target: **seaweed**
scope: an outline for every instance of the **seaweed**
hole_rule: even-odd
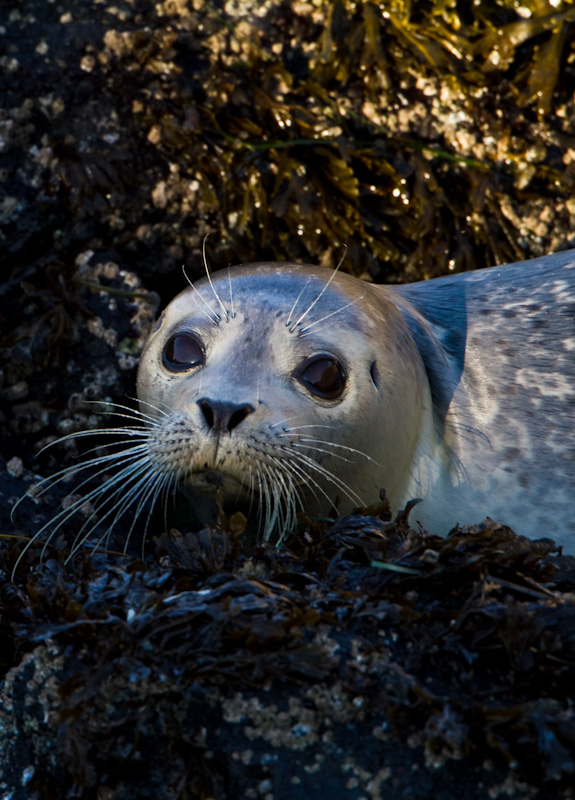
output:
[[[15,590],[5,581],[2,590],[5,696],[12,699],[2,714],[4,729],[16,732],[1,742],[5,763],[22,760],[11,743],[20,737],[19,713],[32,725],[37,713],[45,719],[33,745],[38,780],[61,797],[91,796],[103,782],[121,794],[122,786],[161,785],[160,797],[203,796],[196,782],[215,792],[215,774],[219,775],[218,797],[233,796],[250,771],[237,776],[226,761],[227,737],[241,749],[245,732],[258,753],[258,741],[274,742],[283,760],[299,773],[294,756],[308,764],[328,732],[337,737],[343,728],[361,730],[363,745],[347,742],[348,763],[364,764],[363,782],[371,780],[381,762],[380,732],[400,750],[411,739],[409,759],[423,759],[429,770],[440,770],[445,786],[458,785],[455,765],[464,755],[471,771],[490,758],[489,781],[497,783],[509,771],[559,797],[572,781],[575,725],[572,715],[575,617],[570,584],[560,591],[553,544],[522,539],[491,521],[441,539],[409,528],[407,513],[392,520],[385,502],[334,523],[305,520],[284,549],[246,546],[241,534],[216,529],[161,535],[147,561],[108,552],[76,556],[72,565],[62,566],[66,550],[39,565],[36,554],[27,552]],[[25,675],[34,701],[24,713],[16,689]],[[18,549],[2,550],[2,569],[8,574]],[[277,775],[257,762],[280,797],[284,797]],[[143,761],[152,746],[165,756]]]

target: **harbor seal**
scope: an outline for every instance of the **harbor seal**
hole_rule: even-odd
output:
[[[145,508],[178,487],[184,490],[201,521],[210,521],[219,506],[244,504],[259,521],[261,534],[278,542],[294,525],[300,509],[312,514],[342,513],[377,501],[382,488],[396,512],[414,498],[422,498],[410,517],[430,531],[444,535],[459,523],[479,522],[488,515],[529,538],[552,537],[569,552],[575,552],[575,250],[527,261],[401,286],[374,285],[326,268],[288,263],[253,263],[211,274],[182,291],[164,310],[141,355],[137,385],[140,412],[125,409],[119,413],[139,423],[106,431],[129,446],[63,471],[56,480],[96,465],[105,480],[52,520],[52,533],[89,500],[94,508],[77,537],[75,549],[101,524],[108,533],[128,510],[135,521]],[[120,471],[110,476],[107,470],[115,464]]]
[[[290,528],[297,510],[304,508],[313,513],[344,512],[376,500],[382,487],[396,511],[413,498],[423,499],[412,514],[427,530],[445,535],[454,525],[492,517],[531,539],[550,535],[567,549],[575,549],[575,250],[528,261],[402,286],[373,285],[325,268],[293,264],[253,263],[213,274],[186,289],[167,306],[141,357],[138,378],[140,409],[155,420],[150,460],[157,474],[170,474],[190,492],[195,503],[217,493],[225,502],[246,499],[261,508],[265,535]],[[551,512],[557,529],[547,527]]]

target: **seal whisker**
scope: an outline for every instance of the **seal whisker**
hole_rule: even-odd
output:
[[[332,430],[336,427],[332,425],[317,423],[287,427],[284,432],[288,432],[292,430],[298,430],[301,428],[324,428]],[[292,420],[308,416],[304,413],[300,413],[280,420],[269,425],[269,429],[272,430]]]
[[[95,473],[89,475],[76,487],[76,491],[95,478],[103,474],[117,463],[125,464],[128,460],[132,461],[141,457],[147,457],[148,449],[147,443],[121,449],[116,452],[103,454],[77,464],[73,464],[42,480],[36,487],[40,490],[33,493],[33,497],[41,497],[47,489],[51,489],[59,483],[75,476],[82,472],[104,465],[102,469]],[[125,442],[113,442],[108,447],[123,445]],[[100,448],[94,448],[90,453]]]
[[[332,272],[330,277],[324,286],[316,297],[311,303],[306,310],[300,316],[290,329],[290,333],[294,332],[298,325],[300,325],[302,321],[311,311],[319,301],[323,295],[327,290],[334,279],[337,273],[337,269]]]
[[[322,453],[331,457],[336,458],[347,463],[355,463],[353,459],[347,458],[337,453],[332,452],[324,449],[317,446],[307,444],[300,442],[296,442],[290,441],[290,445],[292,448],[296,447],[300,448],[304,448],[308,452],[315,452]]]
[[[344,243],[340,243],[344,249],[339,261],[335,268],[335,272],[339,271],[339,270],[343,263],[347,254],[348,246]]]
[[[193,282],[189,279],[185,270],[185,264],[182,268],[184,275],[189,285],[195,294],[190,295],[201,313],[202,313],[212,322],[218,325],[221,320],[220,316],[217,313],[203,297]],[[207,312],[200,304],[199,306],[196,300],[196,295],[208,310]]]
[[[292,451],[289,447],[283,445],[279,448],[274,449],[281,449],[281,460],[285,467],[291,471],[295,476],[299,476],[310,490],[317,501],[318,496],[315,490],[316,488],[326,500],[332,505],[333,501],[329,496],[324,488],[310,475],[309,470],[315,471],[343,492],[354,504],[363,505],[361,498],[354,492],[350,493],[349,487],[338,479],[332,472],[317,462],[301,453]],[[298,498],[301,502],[301,498],[298,493]],[[273,458],[280,458],[272,456],[267,456]],[[303,509],[303,502],[301,506]]]
[[[174,411],[174,409],[166,403],[160,401],[161,405],[151,403],[150,401],[139,398],[138,399],[139,406],[144,405],[150,409],[165,417],[169,417]],[[160,424],[156,418],[152,415],[149,416],[144,414],[143,416],[153,424]],[[134,410],[138,414],[143,414],[140,408],[139,410]]]
[[[130,429],[126,429],[128,438],[117,440],[91,448],[85,455],[100,449],[116,447],[125,448],[117,452],[108,453],[73,464],[58,471],[53,475],[43,479],[41,483],[52,481],[55,477],[70,475],[106,461],[111,461],[136,452],[146,452],[150,434],[144,436],[143,432],[137,431],[129,434]],[[97,429],[95,430],[73,432],[47,445],[39,453],[54,445],[61,444],[69,440],[81,439],[93,436],[114,435],[117,430],[124,431],[120,429]],[[144,440],[137,443],[132,442],[134,438]]]
[[[278,483],[278,473],[270,469],[271,473],[269,479],[272,485],[274,510],[271,522],[271,530],[276,530],[278,533],[278,538],[285,532],[285,528],[287,521],[286,516],[288,507],[287,504],[286,488]],[[269,540],[270,536],[268,533],[267,539]]]
[[[282,521],[280,526],[279,542],[288,530],[294,526],[297,516],[297,510],[298,504],[302,505],[302,498],[292,477],[289,473],[289,465],[272,456],[272,462],[275,467],[274,473],[276,480],[280,479],[283,492],[279,492],[278,503],[283,499],[285,504],[282,513]]]
[[[302,447],[307,443],[312,443],[321,444],[325,446],[329,446],[347,451],[359,455],[373,463],[379,463],[366,453],[356,448],[331,441],[311,438],[309,438],[304,434],[282,433],[284,434],[278,434],[278,439],[287,436],[297,437],[299,441],[296,446]]]
[[[320,484],[305,471],[303,467],[290,458],[283,460],[281,463],[284,469],[292,473],[295,479],[299,478],[306,487],[311,493],[315,500],[319,501],[317,490],[331,506],[334,503],[327,493]],[[295,482],[293,483],[294,491],[297,491],[297,498],[300,506],[303,510],[304,506],[301,495],[297,490]],[[279,538],[280,543],[286,531],[280,531]],[[295,509],[294,512],[294,519],[298,516]]]
[[[293,522],[294,517],[293,482],[290,475],[284,470],[278,469],[276,464],[271,465],[267,463],[264,467],[272,488],[273,513],[267,515],[264,533],[264,539],[269,540],[275,528],[278,532],[279,541]]]
[[[106,465],[94,475],[90,475],[76,488],[77,492],[87,483],[105,473],[114,462],[125,463],[126,459],[137,459],[147,456],[147,445],[136,445],[116,453],[106,454],[79,464],[75,464],[58,471],[53,475],[43,479],[32,487],[16,502],[11,510],[11,520],[15,519],[16,510],[25,499],[41,497],[47,492],[63,481],[84,471],[102,465]]]
[[[263,538],[268,538],[270,529],[269,520],[270,522],[270,506],[271,504],[268,485],[266,476],[263,470],[263,464],[256,464],[256,475],[258,486],[259,497],[264,499],[264,515],[261,514],[261,505],[259,514],[258,527],[259,531]]]
[[[311,278],[307,278],[306,282],[301,290],[297,296],[291,308],[285,324],[287,328],[290,324],[292,317],[301,297],[311,282]]]
[[[351,306],[361,301],[364,297],[364,294],[362,296],[353,300],[339,308],[321,318],[306,326],[300,330],[298,336],[302,338],[309,335],[309,331],[314,327],[318,325],[331,317],[338,314],[342,312]],[[292,330],[289,332],[293,332],[293,328]]]
[[[290,476],[280,469],[273,458],[268,455],[265,461],[258,461],[254,465],[261,501],[259,512],[259,528],[260,534],[265,540],[269,540],[275,528],[283,532],[290,523],[293,488],[293,482]],[[289,485],[285,485],[287,480]]]
[[[347,484],[345,483],[333,473],[310,457],[286,447],[286,451],[293,457],[317,472],[324,477],[331,483],[345,493],[349,500],[355,503],[363,504],[361,499],[357,493],[349,488]]]
[[[453,432],[458,432],[459,437],[468,442],[471,443],[475,441],[475,439],[481,439],[484,443],[488,445],[491,443],[488,435],[470,424],[453,420],[449,414],[447,416],[446,423]],[[465,435],[461,432],[463,431],[471,435]]]
[[[285,433],[288,433],[302,429],[313,428],[324,428],[330,430],[334,430],[336,426],[332,425],[314,423],[310,424],[294,426],[285,429]],[[283,422],[290,421],[288,420],[296,417],[292,417],[282,421]],[[272,428],[277,426],[275,425],[269,427]]]
[[[344,252],[338,263],[325,284],[319,293],[290,329],[290,333],[293,333],[297,326],[301,324],[302,320],[306,317],[320,300],[324,293],[326,292],[338,273],[340,268],[344,261],[347,250],[347,245],[344,244]],[[291,318],[291,311],[290,316]]]
[[[107,447],[120,446],[126,444],[134,439],[149,439],[149,428],[123,427],[113,428],[98,428],[81,431],[75,431],[65,435],[44,446],[37,454],[40,455],[53,446],[78,439],[85,439],[89,437],[99,437],[119,434],[123,434],[126,438],[120,439],[98,446],[87,452],[91,452],[105,446]],[[76,465],[73,465],[65,469],[74,469]]]
[[[150,469],[148,455],[141,455],[136,456],[132,456],[132,461],[117,473],[107,479],[101,484],[73,502],[69,507],[64,508],[42,526],[26,544],[16,561],[12,572],[13,576],[22,558],[31,546],[42,537],[43,533],[49,530],[49,534],[43,545],[41,555],[42,559],[46,549],[56,534],[66,522],[85,506],[93,501],[97,503],[100,498],[104,497],[105,502],[119,493],[124,489],[126,481],[132,479],[136,475]],[[97,472],[95,476],[90,476],[81,483],[76,489],[77,492],[90,481],[107,472],[108,466]],[[97,512],[98,505],[90,514],[80,530],[80,534]],[[115,486],[119,487],[110,495],[109,490]]]
[[[216,299],[218,303],[224,314],[227,323],[228,319],[229,313],[216,290],[212,280],[207,260],[206,253],[206,243],[209,236],[209,233],[205,235],[203,240],[202,249],[203,260],[205,271],[209,284]]]
[[[116,433],[125,435],[133,438],[138,436],[143,437],[147,435],[154,425],[150,422],[146,422],[142,425],[140,419],[136,417],[131,417],[122,413],[118,413],[114,415],[116,416],[130,420],[141,424],[133,425],[121,425],[110,427],[101,427],[93,428],[77,431],[73,431],[58,438],[44,446],[38,453],[38,455],[46,450],[53,445],[62,443],[69,439],[86,437],[92,435],[111,435]]]
[[[124,476],[124,482],[116,491],[104,498],[96,497],[93,511],[79,530],[75,538],[67,561],[75,555],[96,529],[110,517],[114,515],[106,530],[98,539],[93,549],[95,549],[110,536],[114,526],[133,504],[139,501],[124,547],[125,552],[134,526],[141,512],[143,506],[150,496],[149,490],[155,481],[164,480],[167,476],[151,473],[146,469],[141,469],[139,473],[134,471],[132,475]],[[126,494],[122,494],[126,480],[138,480],[129,488]],[[113,503],[103,516],[99,516],[99,512],[110,502]],[[114,497],[119,497],[119,501],[114,501]]]
[[[268,495],[269,511],[266,522],[266,529],[264,533],[264,539],[269,540],[273,531],[282,529],[282,488],[278,480],[278,475],[271,469],[269,464],[264,464],[263,468],[266,475],[266,479],[269,489]]]
[[[173,471],[163,474],[159,474],[156,476],[151,475],[152,478],[157,477],[156,483],[158,487],[153,491],[153,480],[142,486],[140,502],[135,510],[134,516],[127,535],[124,550],[125,553],[134,530],[136,522],[142,512],[145,505],[149,504],[149,509],[142,536],[142,560],[144,557],[144,546],[148,529],[152,514],[153,509],[160,494],[164,493],[165,497],[164,510],[164,524],[166,531],[168,530],[167,509],[168,496],[171,491],[173,497],[177,484]],[[123,513],[126,513],[127,507]]]
[[[72,516],[85,505],[93,501],[98,502],[100,498],[107,502],[125,489],[125,482],[139,473],[149,469],[148,458],[144,456],[131,461],[118,472],[107,478],[104,482],[73,502],[70,506],[60,511],[39,530],[37,536],[57,523],[53,529],[54,533]],[[107,473],[108,467],[100,470],[94,475],[87,478],[76,488],[76,492],[81,490],[87,483],[96,478]],[[117,487],[111,494],[107,494],[112,487]]]
[[[281,494],[281,489],[277,482],[272,480],[270,473],[269,465],[264,465],[263,469],[266,476],[266,482],[269,489],[268,494],[267,511],[269,512],[266,517],[266,529],[264,533],[264,538],[269,540],[272,530],[282,527],[277,523],[280,516],[281,502],[280,503]],[[277,478],[275,474],[272,477]]]
[[[249,505],[247,511],[248,517],[251,515],[256,494],[255,484],[254,479],[253,470],[249,469],[249,487],[246,488],[249,498]]]
[[[236,315],[234,310],[233,297],[233,293],[232,280],[231,275],[230,268],[228,265],[228,280],[229,284],[230,302],[230,316],[234,319]]]
[[[97,516],[105,505],[111,503],[111,507],[103,517],[99,517],[83,539],[89,537],[96,526],[102,524],[112,513],[117,512],[100,542],[110,533],[117,521],[138,501],[125,544],[125,550],[131,537],[135,524],[145,505],[149,504],[150,508],[143,535],[144,541],[152,510],[163,487],[175,483],[175,471],[172,469],[167,472],[157,471],[148,455],[133,464],[130,471],[123,470],[119,473],[110,477],[107,482],[100,487],[102,491],[94,499],[95,504],[94,512]],[[118,484],[118,488],[108,494],[108,483],[112,485]],[[134,481],[131,487],[129,481]],[[126,484],[129,488],[126,494]]]
[[[83,532],[91,517],[97,514],[103,504],[96,507],[94,513],[87,521],[75,538],[70,554],[66,559],[66,563],[75,555],[96,529],[100,525],[112,514],[117,512],[102,535],[96,541],[91,552],[95,552],[100,545],[108,539],[119,519],[136,503],[137,504],[124,544],[123,552],[126,553],[137,521],[146,505],[150,506],[142,537],[142,548],[145,541],[152,510],[160,493],[174,483],[172,473],[165,474],[149,472],[144,474],[130,490],[128,495],[122,497],[120,502],[115,502],[104,517],[98,517],[87,532]]]
[[[86,405],[103,406],[112,410],[108,411],[96,412],[101,414],[108,413],[113,416],[123,416],[128,419],[132,419],[138,422],[145,422],[154,425],[158,424],[157,416],[146,414],[139,408],[124,405],[120,403],[103,400],[93,400],[83,399],[81,404]],[[166,417],[173,411],[168,406],[164,409],[150,403],[142,401],[136,401],[149,407],[154,411]],[[137,398],[129,398],[134,400]],[[120,408],[120,411],[115,410]],[[127,412],[124,414],[120,412]]]

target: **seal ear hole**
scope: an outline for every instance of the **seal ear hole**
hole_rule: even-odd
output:
[[[306,359],[300,368],[296,376],[299,381],[311,394],[323,399],[337,399],[342,395],[345,387],[346,377],[340,362],[332,356],[322,355]]]
[[[380,376],[376,361],[373,361],[370,367],[370,373],[372,381],[375,387],[379,389]]]
[[[204,353],[201,345],[197,339],[192,335],[188,333],[178,333],[171,336],[164,346],[162,354],[162,361],[165,368],[172,372],[183,372],[191,369],[204,363]]]

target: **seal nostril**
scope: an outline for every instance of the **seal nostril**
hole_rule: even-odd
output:
[[[239,425],[248,415],[253,410],[252,406],[245,406],[241,407],[234,411],[229,420],[228,428],[229,432]]]
[[[199,400],[198,404],[206,422],[209,429],[213,428],[214,422],[214,414],[211,406],[208,401],[204,400]]]
[[[197,403],[201,411],[209,430],[213,429],[221,433],[227,432],[229,433],[244,421],[247,416],[254,411],[253,405],[247,404],[240,405],[229,403],[216,401],[206,398],[201,398]]]

